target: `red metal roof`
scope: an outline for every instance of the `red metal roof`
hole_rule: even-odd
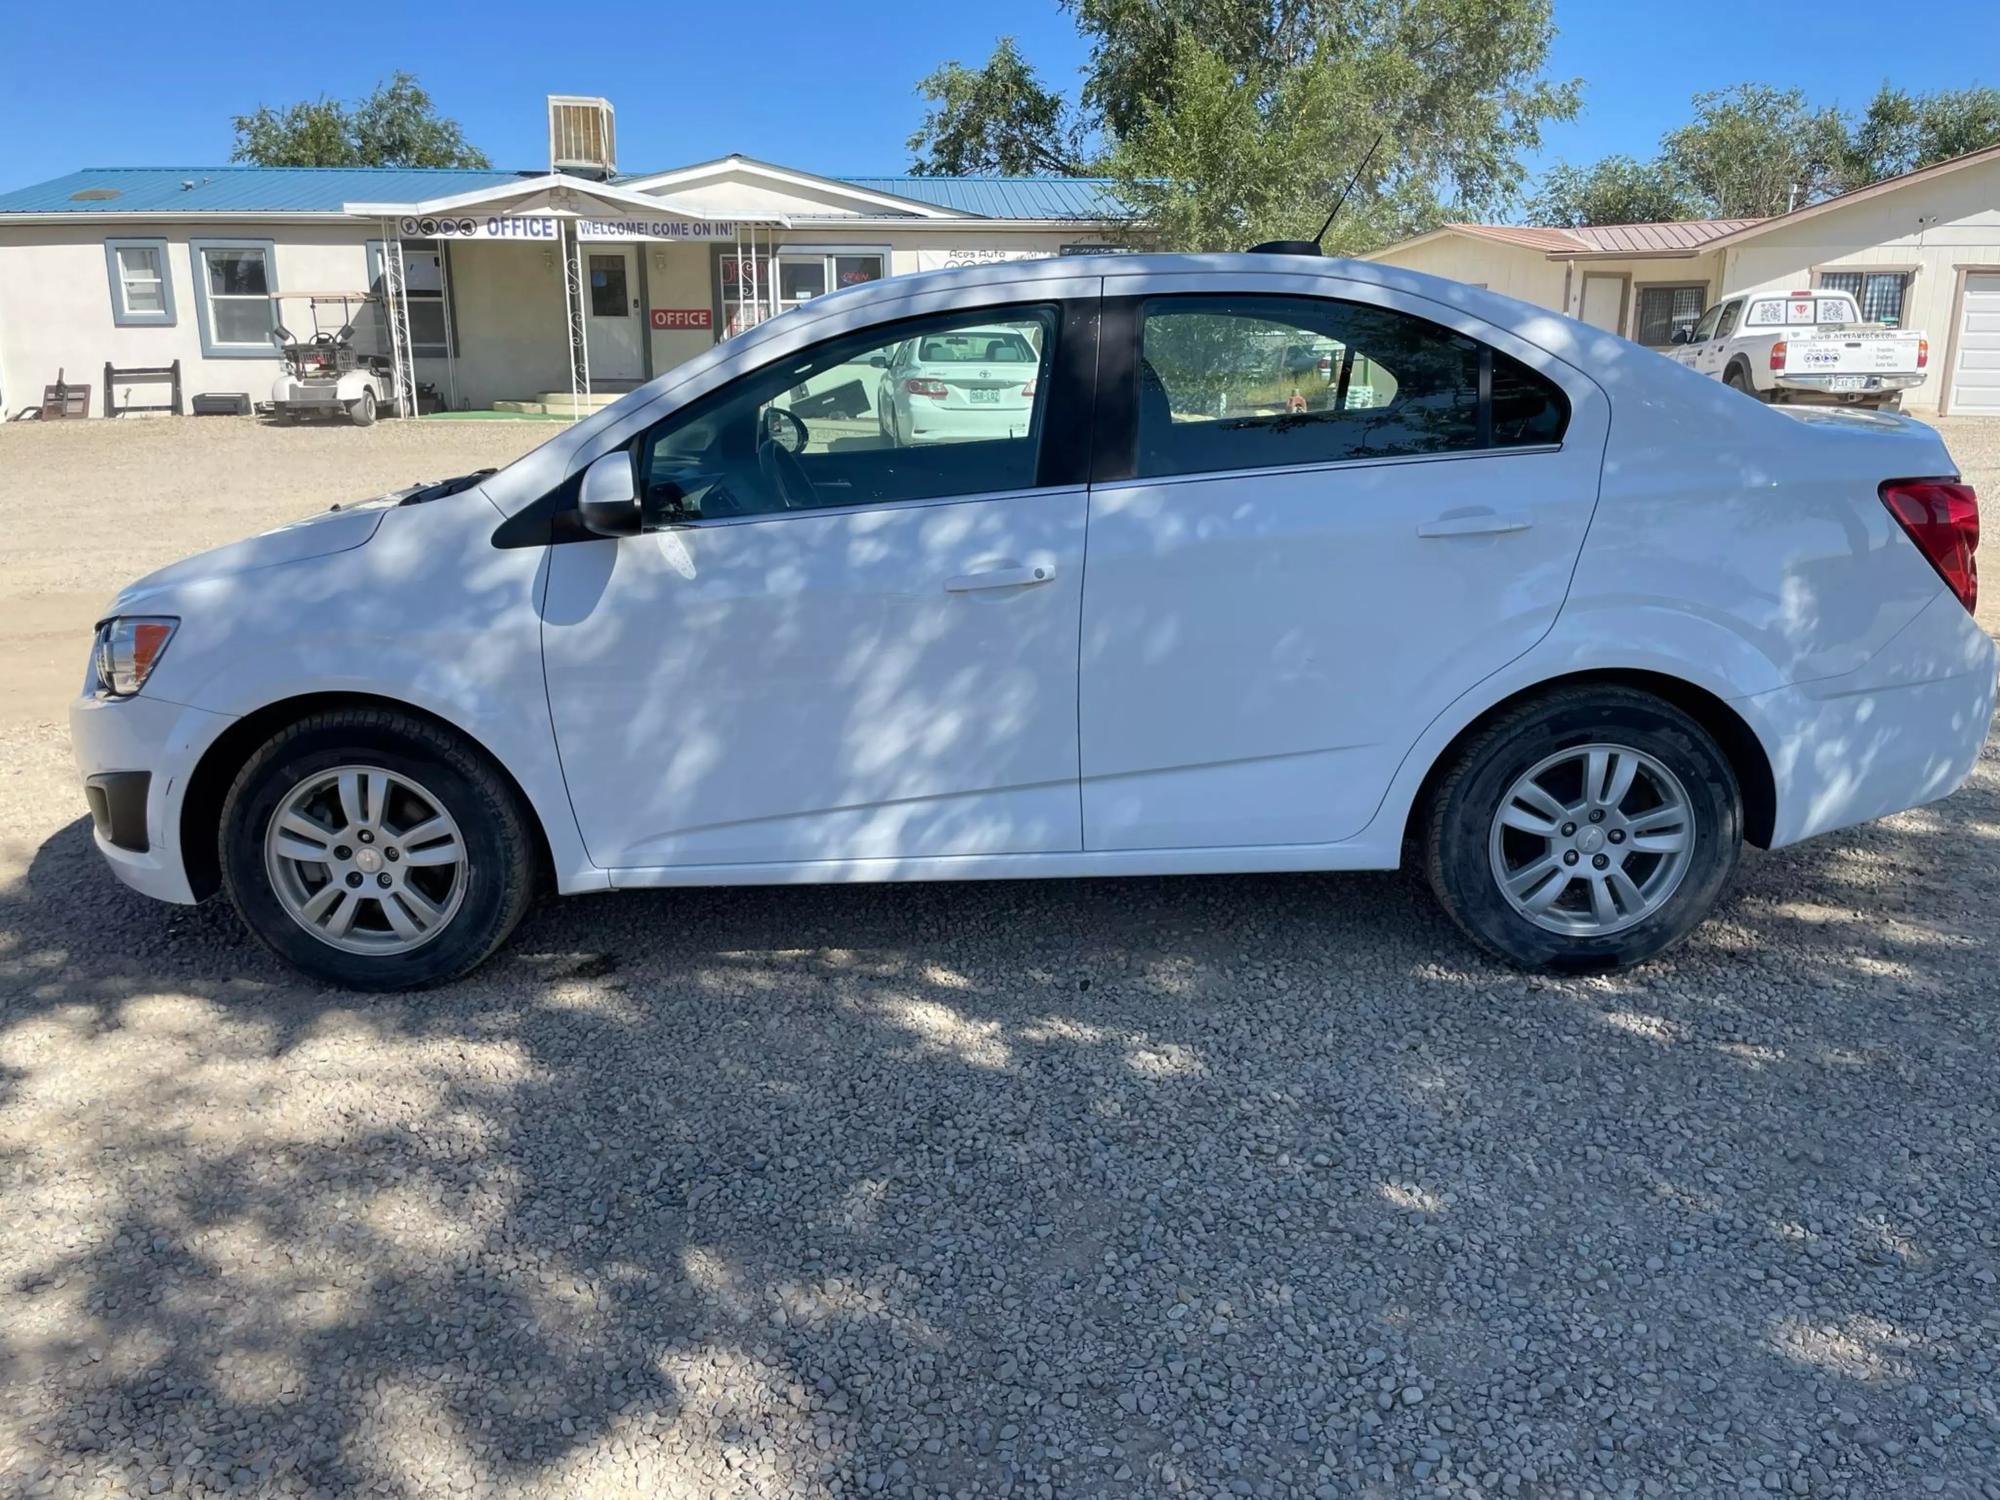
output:
[[[1551,256],[1628,255],[1682,255],[1698,250],[1710,242],[1762,221],[1753,217],[1564,228],[1454,223],[1443,226],[1454,231],[1543,251]]]

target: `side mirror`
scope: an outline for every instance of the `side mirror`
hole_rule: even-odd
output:
[[[869,367],[880,369],[887,368],[889,362],[887,356],[881,353],[874,353],[867,358],[866,363]]]
[[[1670,336],[1670,343],[1674,345],[1683,345],[1694,341],[1692,330],[1683,327],[1675,329]]]
[[[579,496],[579,520],[586,530],[599,536],[620,537],[640,534],[642,527],[642,514],[634,479],[632,454],[621,450],[606,454],[594,461],[584,473]]]

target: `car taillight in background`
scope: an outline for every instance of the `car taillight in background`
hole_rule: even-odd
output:
[[[1037,377],[1031,377],[1021,389],[1020,395],[1025,398],[1032,398],[1036,395],[1038,382]]]
[[[1774,371],[1783,371],[1786,363],[1787,341],[1781,339],[1774,342],[1769,350],[1769,368]]]
[[[1953,479],[1888,480],[1879,487],[1880,497],[1892,515],[1968,611],[1976,610],[1978,590],[1976,558],[1979,536],[1977,498],[1973,487]]]
[[[1928,339],[1920,337],[1916,364],[1919,369],[1926,368],[1928,363]]]
[[[942,381],[916,378],[906,378],[903,383],[904,391],[913,396],[919,396],[939,401],[947,400],[950,388]]]

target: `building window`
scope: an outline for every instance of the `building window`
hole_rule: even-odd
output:
[[[1644,346],[1657,348],[1669,345],[1677,328],[1692,329],[1702,316],[1705,309],[1705,284],[1648,287],[1639,288],[1634,340]]]
[[[1910,277],[1908,272],[1843,272],[1822,272],[1817,282],[1822,289],[1847,292],[1854,297],[1864,321],[1885,323],[1894,326],[1902,326],[1905,301]]]
[[[119,239],[105,242],[114,325],[121,326],[174,326],[176,319],[173,292],[168,270],[166,241],[161,239]]]
[[[453,352],[448,314],[443,247],[435,241],[404,240],[402,246],[412,357],[441,359]],[[383,241],[367,241],[369,291],[379,300],[370,310],[368,322],[374,331],[375,352],[390,357],[386,310],[380,300],[386,295],[382,253]]]
[[[833,290],[882,279],[889,261],[886,250],[841,247],[779,248],[774,254],[760,251],[754,256],[732,252],[720,257],[718,272],[723,302],[725,336],[740,332],[758,322]]]
[[[207,357],[277,357],[278,352],[271,335],[277,324],[275,303],[276,283],[274,242],[250,240],[199,240],[189,242],[203,352]]]

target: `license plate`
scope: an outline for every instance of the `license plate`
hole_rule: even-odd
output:
[[[974,388],[967,391],[969,402],[973,404],[998,404],[1000,392],[997,388]]]
[[[1836,392],[1849,392],[1862,390],[1867,386],[1866,377],[1847,375],[1830,377],[1829,389]]]

